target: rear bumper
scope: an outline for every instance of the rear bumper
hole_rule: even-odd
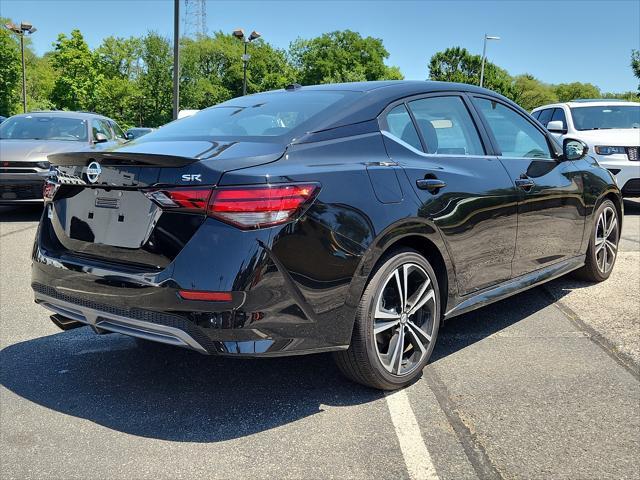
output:
[[[348,270],[357,266],[359,256],[348,257],[336,247],[335,257],[321,258],[303,254],[299,247],[310,243],[310,228],[330,238],[331,232],[307,223],[299,229],[287,228],[287,236],[275,229],[245,232],[208,220],[169,265],[159,270],[141,270],[134,265],[113,264],[72,253],[44,238],[51,232],[45,210],[32,255],[32,285],[36,302],[59,315],[88,325],[98,332],[110,331],[193,349],[202,353],[241,356],[279,356],[347,349],[351,336],[353,307],[346,302],[352,277]],[[177,293],[182,289],[231,292],[232,302],[214,302],[185,300]],[[313,273],[333,276],[335,280],[313,279]],[[296,265],[296,271],[290,271],[290,265]]]
[[[131,317],[131,312],[124,313],[107,311],[112,309],[96,304],[85,304],[69,297],[63,300],[56,292],[36,283],[34,286],[35,302],[55,313],[72,320],[91,326],[96,333],[113,332],[163,343],[192,349],[205,354],[210,353],[205,347],[209,342],[203,342],[203,337],[196,332],[187,324],[181,323],[179,318],[172,319],[158,315],[154,316],[155,322]],[[148,314],[141,317],[149,318]]]

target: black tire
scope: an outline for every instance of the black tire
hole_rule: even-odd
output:
[[[336,352],[334,357],[338,367],[345,376],[355,382],[374,388],[384,390],[394,390],[404,387],[419,378],[432,353],[437,337],[440,321],[440,294],[436,274],[426,259],[415,250],[404,248],[392,252],[383,258],[373,272],[358,305],[350,347],[346,351]],[[389,295],[393,296],[392,286],[389,282],[393,279],[397,280],[395,287],[398,292],[404,289],[412,302],[406,301],[402,303],[408,312],[400,314],[398,320],[390,320],[388,324],[398,322],[398,331],[395,327],[374,335],[374,314],[379,315],[381,305]],[[393,372],[395,362],[392,353],[393,338],[397,347],[400,343],[398,339],[403,339],[402,348],[399,349],[400,355],[397,365],[397,373]],[[409,272],[406,283],[403,279],[398,280],[394,275],[396,271],[405,272],[405,266]],[[424,297],[429,297],[429,301],[413,313],[409,313],[412,307],[416,307]],[[380,349],[384,347],[384,335],[389,337],[387,354],[381,354]],[[424,274],[428,275],[430,283],[425,282],[428,286],[420,283],[420,279]],[[419,334],[417,327],[430,336],[430,341],[426,341],[427,336]],[[375,325],[379,327],[387,321],[379,318]],[[433,291],[433,298],[430,290],[420,297],[423,287]],[[386,367],[381,358],[391,356]],[[418,339],[423,341],[422,348],[416,347]],[[387,314],[388,310],[384,310],[383,315]]]
[[[596,210],[594,214],[591,232],[584,266],[574,272],[574,276],[581,280],[592,282],[601,282],[605,280],[610,276],[617,258],[617,251],[620,234],[620,220],[618,216],[618,211],[612,201],[606,199]],[[605,237],[606,241],[604,247],[600,248],[596,245],[596,239],[603,239],[603,224],[601,223],[603,214],[609,216],[608,226],[615,218],[615,224],[609,235]],[[607,255],[604,259],[603,263],[603,255]]]

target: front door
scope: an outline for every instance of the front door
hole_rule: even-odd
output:
[[[427,96],[391,105],[381,119],[387,151],[391,159],[402,166],[419,200],[418,216],[428,219],[438,227],[454,264],[459,292],[463,295],[494,285],[511,278],[511,262],[515,251],[517,211],[517,194],[512,181],[496,156],[488,155],[485,146],[487,139],[481,136],[472,117],[470,102],[462,95],[449,93]]]
[[[485,120],[496,147],[501,153],[499,158],[518,189],[518,232],[513,267],[514,277],[536,270],[579,254],[583,233],[585,219],[582,206],[582,178],[576,166],[571,161],[559,161],[553,151],[546,135],[528,118],[508,105],[492,98],[479,96],[474,98],[474,103]]]

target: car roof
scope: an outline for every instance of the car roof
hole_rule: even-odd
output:
[[[429,81],[413,81],[391,80],[387,81],[353,82],[304,86],[293,85],[281,90],[254,94],[249,97],[258,98],[262,95],[278,92],[285,94],[293,94],[297,92],[314,91],[332,91],[361,92],[362,96],[337,113],[332,120],[316,126],[312,131],[319,131],[367,121],[374,119],[391,103],[397,100],[417,95],[441,92],[465,92],[483,94],[498,98],[514,106],[524,112],[520,107],[510,100],[497,93],[490,90],[467,84],[449,82]]]
[[[58,116],[68,118],[87,119],[94,118],[98,118],[106,120],[112,120],[107,117],[92,112],[72,111],[54,110],[49,111],[35,111],[14,115],[14,117],[37,116]]]
[[[540,106],[532,110],[533,112],[544,109],[554,108],[558,108],[563,106],[567,106],[571,108],[610,106],[640,106],[640,103],[616,99],[578,99],[567,102],[561,102]]]

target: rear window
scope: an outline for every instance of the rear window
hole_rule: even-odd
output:
[[[87,142],[87,130],[86,121],[81,119],[57,116],[33,115],[11,117],[0,124],[0,139],[41,140],[79,141],[83,142]]]
[[[172,122],[141,138],[141,141],[150,141],[196,137],[222,137],[262,139],[276,138],[307,129],[322,119],[328,117],[346,102],[358,95],[356,92],[331,91],[303,91],[293,92],[275,92],[232,99],[219,105],[201,111],[192,116]]]

